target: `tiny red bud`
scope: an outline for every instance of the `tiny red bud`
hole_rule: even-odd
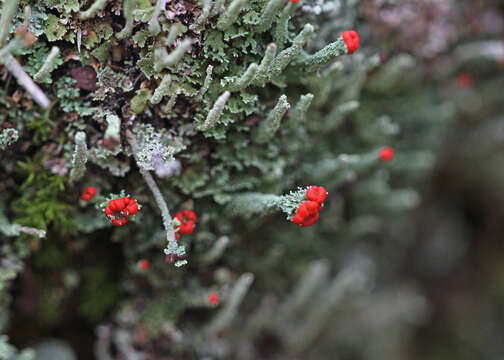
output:
[[[149,268],[150,264],[148,260],[144,260],[140,261],[140,265],[139,263],[141,269],[143,270],[147,270]]]
[[[309,200],[314,201],[320,204],[322,204],[325,200],[327,196],[327,192],[325,188],[321,186],[318,186],[314,185],[307,189],[306,194],[306,198]]]
[[[219,295],[215,292],[213,292],[209,294],[208,299],[209,303],[213,306],[216,306],[219,302]]]
[[[472,74],[466,72],[462,72],[457,75],[456,80],[457,86],[462,89],[472,88],[474,85],[475,80]]]
[[[197,216],[195,212],[191,210],[183,210],[182,213],[185,218],[192,221],[196,220]]]
[[[82,200],[83,200],[87,202],[89,202],[92,198],[92,196],[88,193],[86,192],[81,195]]]
[[[314,201],[308,200],[300,204],[296,213],[292,220],[296,224],[302,227],[311,226],[318,220],[319,216],[319,210],[320,204]]]
[[[380,159],[384,162],[388,162],[392,160],[393,159],[395,155],[395,151],[391,148],[389,147],[384,147],[380,152],[380,156],[379,154]]]
[[[135,215],[138,211],[138,205],[134,199],[130,199],[127,197],[122,197],[124,198],[110,200],[108,205],[105,209],[105,214],[109,219],[114,226],[120,226],[125,225],[128,221],[128,215]]]
[[[90,195],[91,195],[91,197],[95,196],[97,192],[95,187],[91,186],[88,186],[85,191],[87,193]]]
[[[195,227],[195,223],[194,223],[197,217],[196,213],[194,211],[190,210],[184,210],[181,212],[176,212],[175,217],[179,220],[180,224],[179,229],[179,233],[182,235],[186,235],[190,234],[194,231]]]

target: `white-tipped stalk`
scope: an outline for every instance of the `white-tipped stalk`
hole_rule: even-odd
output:
[[[217,24],[217,28],[222,31],[226,30],[230,26],[235,23],[241,10],[245,4],[247,0],[233,0],[232,2],[222,15],[219,18]]]
[[[262,144],[267,142],[272,139],[279,128],[283,117],[290,107],[290,104],[288,103],[286,95],[282,95],[279,99],[276,105],[269,113],[266,119],[262,121],[253,136],[255,142]]]
[[[218,99],[215,102],[212,108],[209,112],[205,121],[200,128],[202,131],[206,131],[214,127],[215,127],[223,112],[226,104],[230,96],[230,91],[226,91],[220,95]]]
[[[10,73],[15,77],[17,81],[33,98],[42,108],[47,109],[50,105],[50,101],[44,93],[35,83],[28,74],[24,71],[22,67],[14,57],[10,53],[9,49],[6,47],[0,51],[0,63],[3,63]]]
[[[86,171],[86,164],[88,159],[88,155],[86,141],[86,136],[85,132],[77,132],[74,139],[75,141],[75,147],[72,160],[72,168],[70,174],[70,178],[71,182],[78,180],[83,177]]]
[[[126,21],[125,25],[122,31],[115,36],[119,39],[123,39],[131,35],[134,25],[134,17],[133,13],[136,5],[136,0],[123,0],[123,14]]]
[[[165,68],[177,64],[180,60],[191,47],[192,41],[190,38],[187,38],[182,41],[178,47],[176,47],[169,55],[164,47],[158,48],[154,51],[154,70],[158,72],[162,71]]]
[[[235,318],[239,307],[248,291],[254,279],[254,275],[251,273],[244,273],[240,277],[236,282],[231,292],[227,298],[224,306],[205,329],[205,332],[209,334],[214,334],[218,333],[230,325]]]
[[[54,69],[55,63],[55,61],[60,52],[58,47],[52,47],[52,48],[43,65],[40,69],[34,76],[34,80],[39,83],[44,82],[47,77]]]
[[[79,16],[81,20],[86,20],[94,16],[98,12],[104,9],[106,5],[108,0],[95,0],[95,2],[85,11],[81,12]]]
[[[4,0],[0,20],[0,48],[4,46],[8,38],[11,24],[14,16],[16,12],[18,4],[18,0]]]
[[[163,225],[165,229],[167,236],[167,240],[169,244],[173,246],[178,247],[175,237],[175,235],[172,217],[171,216],[167,205],[162,195],[160,190],[150,172],[146,170],[139,166],[139,170],[142,176],[147,184],[153,195],[157,205],[160,210],[162,218]],[[138,147],[135,135],[131,131],[127,130],[126,135],[128,141],[132,149],[134,157],[138,151]]]

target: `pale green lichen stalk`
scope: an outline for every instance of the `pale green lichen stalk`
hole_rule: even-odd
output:
[[[115,145],[116,144],[119,145],[121,139],[120,135],[121,121],[119,117],[117,115],[113,114],[107,114],[106,118],[107,126],[106,130],[104,134],[104,139],[108,139],[113,141]]]
[[[77,132],[74,139],[75,141],[75,147],[72,160],[72,168],[70,174],[70,180],[74,181],[78,180],[83,177],[86,171],[86,165],[88,158],[88,154],[86,140],[86,132]]]
[[[326,46],[314,54],[309,56],[303,61],[303,65],[307,72],[312,72],[316,71],[326,65],[332,61],[337,57],[348,53],[348,50],[344,40],[340,37],[338,40]]]
[[[232,0],[231,4],[227,7],[223,14],[221,14],[218,20],[217,24],[217,28],[222,31],[223,31],[230,27],[237,19],[239,14],[243,7],[246,3],[246,0]]]
[[[215,102],[212,108],[209,112],[204,122],[200,127],[202,131],[206,131],[216,126],[223,112],[227,102],[230,96],[230,91],[226,91],[219,96],[219,98]]]
[[[40,70],[34,75],[34,79],[35,81],[40,83],[45,81],[49,75],[54,69],[56,65],[55,62],[57,58],[59,55],[60,51],[58,47],[53,47],[51,50],[44,63]]]
[[[290,104],[288,103],[286,95],[282,95],[279,99],[275,107],[271,110],[266,118],[260,124],[253,136],[255,142],[262,144],[267,142],[273,138],[280,127],[282,119],[287,111],[290,109]]]
[[[230,79],[231,82],[232,83],[226,86],[227,90],[232,91],[230,92],[243,90],[245,88],[250,85],[254,78],[256,74],[258,69],[258,65],[255,63],[253,63],[249,65],[249,66],[242,76],[238,78],[234,77],[235,78]]]
[[[95,0],[92,4],[87,10],[80,13],[80,17],[83,21],[84,20],[91,18],[96,15],[99,11],[103,10],[106,5],[108,0]]]
[[[11,24],[13,18],[17,10],[18,0],[5,0],[3,3],[2,11],[0,19],[0,49],[5,45],[8,38]]]
[[[177,64],[182,58],[191,48],[192,40],[186,37],[169,55],[165,48],[157,48],[154,52],[154,69],[158,72],[163,70],[165,68]]]
[[[137,2],[136,0],[123,0],[123,15],[125,19],[126,23],[122,31],[115,36],[119,39],[123,39],[131,35],[133,29],[134,23],[134,17],[133,13]]]
[[[149,30],[151,35],[157,36],[161,30],[161,27],[159,23],[159,17],[166,1],[164,0],[157,0],[152,15],[152,17],[149,23]]]
[[[294,108],[291,113],[289,121],[291,123],[295,126],[299,126],[307,120],[306,115],[311,104],[313,100],[314,96],[313,94],[306,94],[302,95]]]
[[[237,280],[230,293],[225,305],[205,329],[205,332],[210,333],[216,333],[222,330],[226,327],[230,325],[237,315],[238,309],[254,280],[254,275],[251,273],[246,273],[241,275],[239,279]]]
[[[303,48],[309,37],[313,34],[314,30],[313,26],[310,24],[306,24],[301,32],[295,38],[292,45],[288,48],[280,52],[274,60],[271,67],[270,77],[274,77],[280,75],[285,68],[300,54]]]
[[[271,68],[274,60],[276,56],[277,48],[274,43],[270,43],[267,47],[263,58],[259,66],[254,78],[253,85],[264,86],[266,82],[270,80],[271,74]]]
[[[170,94],[171,76],[169,75],[165,75],[162,80],[160,84],[156,89],[154,93],[150,99],[150,101],[153,105],[158,104],[162,101],[163,97]]]
[[[203,85],[200,90],[199,93],[200,98],[203,97],[210,87],[211,84],[213,79],[212,75],[213,71],[213,66],[209,64],[206,70],[206,76]]]
[[[260,33],[269,30],[274,20],[282,6],[285,6],[285,2],[282,0],[269,0],[261,15],[259,22],[255,30]]]

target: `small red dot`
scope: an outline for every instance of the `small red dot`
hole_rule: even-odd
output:
[[[465,89],[472,88],[474,85],[475,80],[472,74],[466,72],[462,72],[457,75],[456,80],[457,86],[462,89]]]
[[[140,268],[144,270],[147,270],[149,268],[150,264],[148,260],[142,260],[140,263]]]
[[[208,299],[209,303],[214,306],[218,304],[219,302],[219,297],[217,293],[215,292],[213,292],[209,294]]]
[[[384,147],[380,152],[380,154],[379,156],[382,161],[387,162],[391,161],[394,158],[395,152],[392,148],[388,147]]]

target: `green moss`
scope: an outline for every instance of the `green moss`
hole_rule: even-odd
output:
[[[113,281],[108,273],[107,267],[99,266],[89,267],[83,271],[83,287],[81,291],[81,300],[78,310],[89,322],[94,322],[102,318],[105,312],[107,312],[112,306],[116,304],[119,294],[119,289],[117,283]]]
[[[136,94],[131,100],[130,106],[132,111],[136,114],[140,114],[141,113],[146,109],[147,105],[147,101],[150,97],[151,93],[150,89],[145,88],[137,91]]]
[[[15,215],[14,222],[20,224],[46,230],[51,227],[56,231],[62,234],[67,234],[74,233],[77,227],[75,221],[70,215],[70,206],[64,201],[66,178],[62,176],[50,174],[48,171],[42,168],[40,162],[28,159],[24,162],[18,162],[19,169],[27,176],[20,188],[22,192],[12,205]]]
[[[47,24],[48,24],[44,32],[46,34],[47,38],[50,42],[61,40],[66,33],[68,29],[64,25],[59,22],[59,18],[53,14],[49,14],[47,20]]]

